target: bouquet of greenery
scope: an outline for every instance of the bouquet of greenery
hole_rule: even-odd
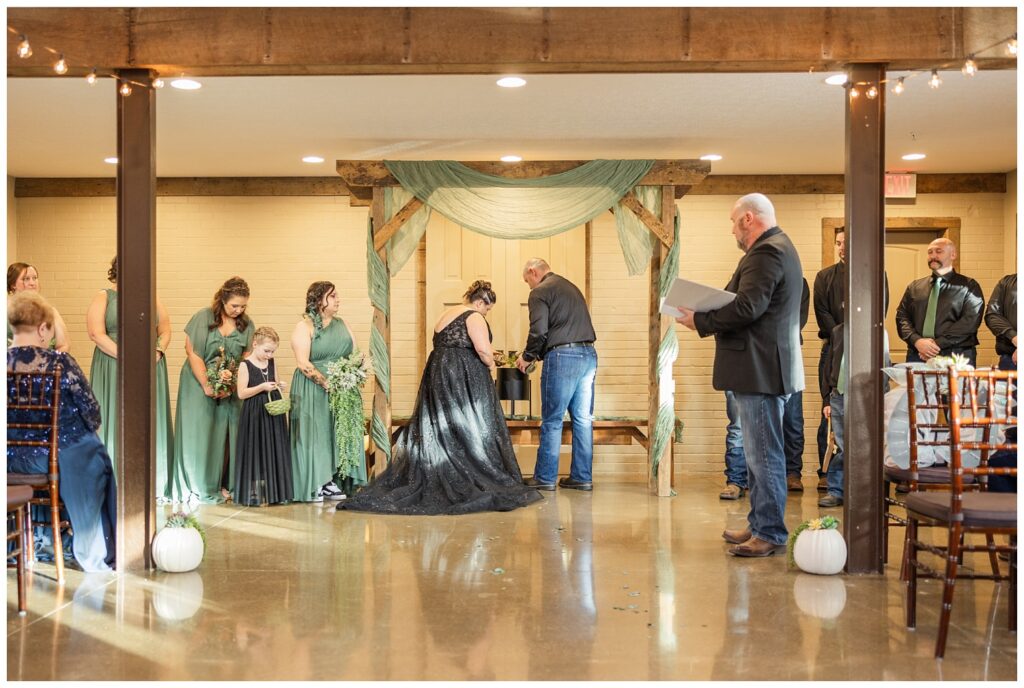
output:
[[[494,357],[495,365],[500,368],[513,368],[518,357],[518,352],[511,350],[507,352],[502,350],[494,350]]]
[[[227,398],[234,392],[237,382],[237,373],[239,361],[227,355],[223,346],[221,346],[217,356],[207,367],[207,379],[214,393],[214,398],[218,399]]]
[[[354,477],[359,469],[358,457],[363,451],[363,439],[365,424],[361,391],[372,370],[370,358],[357,350],[348,356],[340,358],[328,364],[326,378],[329,403],[334,422],[336,442],[339,453],[337,460],[338,473],[344,477]]]

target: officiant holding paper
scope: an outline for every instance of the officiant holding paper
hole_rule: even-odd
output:
[[[744,255],[725,290],[736,294],[735,300],[719,308],[700,312],[682,307],[676,321],[703,336],[714,335],[717,343],[712,385],[718,390],[733,392],[739,412],[747,463],[751,506],[746,530],[725,530],[722,538],[736,546],[728,551],[735,556],[762,557],[784,551],[788,534],[784,519],[787,491],[783,431],[784,407],[791,394],[804,389],[804,376],[800,345],[800,312],[803,278],[799,256],[789,237],[777,226],[774,208],[767,196],[757,193],[744,196],[736,202],[730,215],[733,236]]]

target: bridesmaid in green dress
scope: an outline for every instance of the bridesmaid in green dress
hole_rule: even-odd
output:
[[[39,281],[37,269],[32,265],[21,262],[16,262],[9,265],[7,272],[7,291],[8,295],[24,291],[32,291],[39,292]],[[50,348],[62,352],[70,352],[70,340],[67,327],[65,322],[57,310],[51,306],[54,312],[55,320],[55,333],[53,341],[51,341]],[[7,328],[7,337],[9,347],[12,340],[13,333],[9,322]]]
[[[102,417],[99,433],[116,469],[117,403],[117,304],[118,296],[117,287],[118,263],[115,255],[107,273],[108,279],[114,286],[98,293],[94,298],[87,313],[87,333],[96,346],[93,355],[90,376],[90,383],[100,406]],[[165,354],[171,338],[170,319],[162,303],[157,298],[156,307],[158,316],[156,354],[156,459],[155,494],[159,502],[169,497],[170,460],[173,455],[173,437],[171,421],[167,365]]]
[[[293,481],[296,501],[315,502],[344,499],[346,494],[334,483],[336,477],[344,482],[348,492],[367,482],[363,443],[339,450],[335,437],[333,416],[328,401],[326,377],[328,363],[351,354],[354,347],[353,337],[344,322],[336,316],[339,305],[335,286],[328,281],[314,282],[307,291],[305,314],[293,331],[291,343],[298,364],[292,382],[290,419],[291,423]],[[358,462],[354,476],[336,476],[342,450]]]
[[[232,390],[217,396],[207,377],[207,368],[216,361],[222,348],[227,359],[240,362],[249,352],[255,327],[245,313],[250,293],[247,283],[241,277],[232,277],[224,283],[215,295],[211,306],[196,313],[185,328],[187,360],[181,371],[178,391],[171,496],[174,501],[198,500],[208,504],[222,502],[231,499],[228,489],[234,476],[235,444],[240,402]]]

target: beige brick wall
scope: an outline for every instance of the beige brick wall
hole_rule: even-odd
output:
[[[275,327],[285,341],[278,354],[280,368],[290,377],[295,363],[287,341],[301,311],[307,285],[318,278],[334,281],[342,298],[341,313],[364,351],[368,346],[371,311],[366,292],[365,259],[366,208],[349,208],[347,198],[254,198],[158,198],[158,293],[170,313],[174,333],[169,355],[172,396],[184,358],[182,329],[193,312],[207,305],[222,280],[237,273],[247,279],[252,291],[250,313],[257,324]],[[116,219],[114,198],[16,199],[16,217],[8,220],[9,261],[24,260],[39,266],[42,292],[57,306],[70,326],[75,356],[87,371],[94,351],[85,330],[85,312],[96,291],[106,286],[105,270],[115,250]],[[595,220],[592,275],[593,311],[600,357],[596,409],[598,415],[646,415],[646,340],[647,276],[627,277],[610,213]],[[962,272],[978,279],[986,295],[1014,262],[1005,249],[1015,245],[1016,194],[921,195],[913,206],[887,207],[887,215],[962,217]],[[678,473],[720,473],[726,421],[723,396],[710,387],[714,345],[687,330],[679,333],[680,357],[676,365],[677,411],[686,424],[685,441],[675,447]],[[714,285],[726,284],[740,256],[727,225],[733,197],[689,196],[679,202],[682,219],[681,275]],[[417,264],[413,258],[392,284],[395,413],[408,414],[413,404],[421,366],[416,336],[422,326],[416,305]],[[842,217],[842,195],[775,196],[778,219],[801,253],[805,275],[811,284],[820,265],[821,217]],[[805,332],[804,362],[809,384],[804,400],[807,442],[804,464],[809,471],[816,462],[814,439],[819,403],[815,379],[818,348],[813,311]],[[597,447],[595,474],[640,480],[646,476],[646,454],[638,446]],[[982,329],[982,350],[992,349],[992,336]],[[898,299],[905,285],[892,285],[893,299]]]

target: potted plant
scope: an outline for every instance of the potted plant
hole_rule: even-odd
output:
[[[805,572],[822,575],[831,575],[840,572],[845,564],[847,553],[846,544],[838,529],[840,521],[832,516],[825,516],[801,523],[790,535],[788,547],[790,565],[795,565]]]
[[[194,514],[187,514],[183,512],[175,512],[170,516],[162,529],[158,532],[153,541],[152,552],[155,564],[162,570],[175,573],[190,571],[198,567],[204,555],[206,546],[205,533]]]
[[[520,371],[515,365],[519,355],[517,351],[509,351],[495,350],[494,358],[497,369],[496,385],[499,400],[512,402],[511,416],[515,417],[514,408],[514,401],[529,401],[531,397],[531,390],[529,382],[529,374],[535,367],[536,363],[532,362],[525,373]]]

